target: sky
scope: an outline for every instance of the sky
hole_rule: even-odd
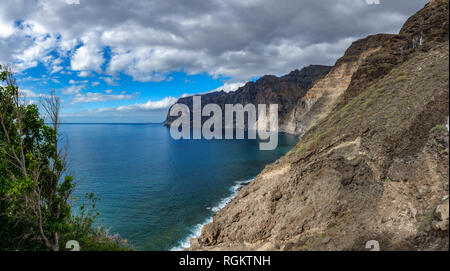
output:
[[[333,65],[353,41],[371,34],[384,33],[397,33],[406,19],[424,6],[427,0],[246,0],[191,0],[187,1],[157,0],[147,1],[125,0],[2,0],[0,4],[0,64],[10,66],[14,70],[20,89],[31,103],[38,103],[39,99],[52,91],[61,97],[63,122],[124,122],[128,123],[161,122],[165,119],[168,109],[179,97],[218,90],[233,91],[247,82],[267,74],[282,75],[311,64]]]

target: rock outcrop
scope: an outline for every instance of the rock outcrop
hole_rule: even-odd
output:
[[[283,131],[293,134],[302,135],[319,120],[328,115],[331,110],[344,92],[348,87],[351,81],[353,75],[368,56],[380,49],[383,44],[390,39],[393,35],[383,34],[378,34],[356,41],[348,48],[343,57],[339,59],[329,73],[322,79],[317,81],[314,85],[297,103],[287,115],[285,119],[285,124]]]
[[[315,119],[294,148],[286,155],[266,168],[248,185],[242,188],[237,195],[228,205],[213,216],[213,222],[204,227],[200,236],[191,240],[191,250],[366,250],[366,244],[370,239],[379,242],[381,250],[449,250],[448,211],[449,177],[449,133],[442,125],[447,123],[449,112],[449,78],[448,1],[433,0],[406,22],[399,35],[392,36],[380,46],[370,47],[374,51],[365,58],[357,57],[362,61],[345,89],[345,84],[335,87],[318,82],[310,89],[311,93],[319,93],[313,101],[315,105],[325,96],[337,89],[338,103],[330,109],[320,109],[322,116]]]
[[[391,39],[383,45],[383,49],[371,55],[359,69],[355,74],[348,89],[345,94],[344,102],[355,96],[376,80],[386,75],[396,66],[408,60],[410,55],[418,50],[426,51],[438,44],[449,40],[449,23],[448,18],[449,14],[448,5],[448,0],[435,0],[429,2],[424,8],[408,19],[401,29],[400,33]]]

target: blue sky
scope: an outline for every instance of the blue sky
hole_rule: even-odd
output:
[[[208,92],[222,87],[229,78],[221,77],[214,78],[205,73],[190,75],[182,71],[175,71],[168,74],[163,80],[154,82],[142,82],[134,80],[130,75],[121,74],[110,76],[92,71],[89,75],[80,77],[78,72],[67,69],[63,69],[53,75],[41,62],[37,66],[16,74],[17,79],[21,88],[26,90],[25,93],[33,93],[26,98],[33,102],[38,102],[40,94],[46,94],[53,90],[60,96],[63,104],[63,118],[65,122],[162,122],[167,113],[168,106],[182,96]],[[98,111],[137,105],[145,105],[150,102],[168,101],[156,106],[150,110],[144,110],[140,112],[136,110],[132,110],[131,114],[109,110],[102,114]]]
[[[54,90],[63,100],[62,119],[66,122],[160,122],[164,120],[169,107],[181,96],[218,90],[233,91],[247,82],[267,74],[282,75],[311,64],[333,65],[354,40],[376,33],[397,33],[406,19],[426,4],[426,0],[379,1],[379,5],[367,0],[286,0],[281,3],[274,0],[210,0],[192,0],[188,1],[168,0],[137,1],[127,0],[3,0],[0,12],[0,63],[10,65],[16,73],[21,90],[31,102],[37,103],[39,98]]]

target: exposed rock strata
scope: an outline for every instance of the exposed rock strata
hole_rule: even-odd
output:
[[[327,116],[340,97],[348,87],[351,81],[353,75],[368,56],[380,49],[384,42],[390,39],[392,35],[383,34],[375,35],[356,41],[348,48],[343,57],[339,59],[325,78],[317,81],[314,85],[297,103],[289,113],[282,130],[289,133],[302,135],[319,120]]]
[[[449,112],[449,86],[448,1],[433,0],[422,10],[408,20],[400,34],[385,42],[382,47],[364,60],[352,77],[349,88],[341,95],[343,99],[324,116],[314,121],[314,125],[302,136],[299,142],[288,154],[264,169],[253,182],[241,189],[233,201],[213,216],[213,222],[205,226],[200,237],[191,240],[191,250],[366,250],[366,241],[377,240],[382,250],[449,250],[448,214],[449,174],[449,134],[440,125],[447,123]],[[418,32],[425,41],[417,41]]]

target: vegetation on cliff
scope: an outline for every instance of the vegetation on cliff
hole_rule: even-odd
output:
[[[47,114],[51,125],[45,124],[44,120],[40,115],[38,107],[34,104],[28,104],[26,98],[19,89],[11,71],[0,66],[0,240],[0,250],[51,250],[56,251],[65,248],[66,242],[73,239],[78,242],[81,250],[118,250],[129,249],[119,238],[110,236],[106,231],[100,228],[94,228],[94,221],[98,215],[95,211],[96,200],[93,194],[86,195],[86,201],[81,205],[79,213],[73,213],[70,203],[72,192],[75,186],[73,178],[66,174],[65,152],[60,149],[58,127],[60,103],[58,97],[51,95],[44,98],[42,103],[43,109]]]

